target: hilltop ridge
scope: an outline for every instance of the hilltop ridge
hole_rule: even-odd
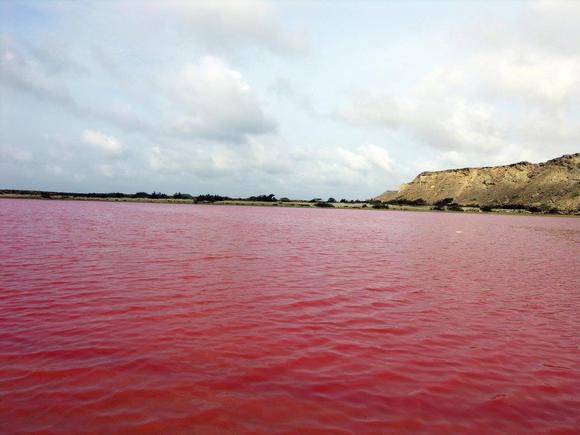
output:
[[[384,202],[400,200],[409,201],[421,200],[429,204],[434,204],[447,198],[453,198],[454,202],[463,205],[512,205],[554,207],[564,211],[577,211],[580,207],[580,153],[566,155],[536,164],[524,161],[500,166],[461,168],[438,171],[426,171],[419,174],[411,182],[403,184],[398,191],[387,191],[375,198]]]

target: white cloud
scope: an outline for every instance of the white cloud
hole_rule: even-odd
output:
[[[102,164],[98,165],[95,165],[94,168],[95,172],[99,175],[106,177],[113,177],[115,172],[113,166],[109,164]]]
[[[508,22],[504,19],[490,25],[494,33],[481,32],[485,37],[470,39],[471,35],[480,35],[481,29],[472,34],[466,27],[464,43],[469,50],[462,56],[456,56],[447,63],[433,67],[430,72],[419,78],[403,96],[385,93],[352,96],[349,102],[337,108],[336,113],[338,118],[353,124],[372,125],[391,131],[398,131],[427,147],[442,153],[436,164],[445,162],[449,165],[471,162],[488,164],[508,158],[533,157],[540,160],[550,158],[567,151],[580,142],[580,128],[577,120],[580,110],[580,26],[571,27],[572,17],[580,17],[580,2],[531,2],[521,21]],[[570,29],[570,37],[562,38],[565,34],[560,26]]]
[[[463,149],[484,151],[500,148],[508,144],[507,138],[503,136],[493,115],[493,110],[491,106],[484,104],[469,104],[463,100],[450,97],[446,99],[426,98],[416,99],[410,98],[401,102],[388,97],[381,101],[356,101],[338,111],[339,118],[354,123],[374,124],[391,129],[404,129],[421,141],[434,148],[446,150]]]
[[[474,98],[491,97],[499,101],[538,105],[544,108],[561,108],[571,103],[579,96],[580,84],[578,77],[580,70],[580,57],[543,52],[535,48],[509,48],[493,49],[486,49],[462,60],[435,70],[420,83],[417,90],[417,95],[445,97],[458,92],[467,97]]]
[[[285,31],[283,25],[278,19],[275,8],[271,2],[260,0],[231,1],[225,0],[197,1],[175,0],[167,0],[163,2],[144,2],[144,10],[149,13],[149,20],[174,27],[178,25],[195,35],[196,39],[200,40],[213,51],[236,48],[243,46],[256,46],[263,47],[277,54],[285,53],[298,53],[303,51],[306,45],[303,33]]]
[[[281,98],[291,101],[299,108],[313,115],[317,114],[314,107],[312,96],[297,89],[293,83],[288,79],[284,77],[276,77],[269,86],[269,91]]]
[[[257,1],[189,1],[121,2],[39,2],[8,7],[0,20],[3,30],[0,39],[0,105],[8,121],[2,125],[2,144],[27,146],[21,149],[5,146],[0,152],[4,162],[4,182],[19,179],[20,168],[44,174],[43,169],[64,179],[80,173],[86,179],[77,188],[180,188],[224,185],[224,193],[242,187],[253,194],[259,186],[284,186],[285,191],[361,195],[383,191],[392,180],[403,181],[429,165],[436,168],[503,163],[525,159],[537,161],[568,152],[580,142],[580,3],[554,1],[484,5],[476,3],[459,8],[441,4],[441,13],[426,22],[420,33],[409,32],[409,24],[430,8],[369,2],[362,5],[340,4],[326,16],[325,6]],[[353,83],[363,90],[337,109],[338,116],[349,124],[339,124],[326,116]],[[303,49],[303,35],[319,33],[307,56],[288,56]],[[480,28],[466,17],[482,10],[489,14]],[[401,25],[384,27],[383,14],[396,13]],[[14,19],[33,12],[35,21]],[[80,142],[90,157],[78,152]],[[122,180],[135,177],[135,184]]]
[[[10,89],[30,95],[41,100],[53,101],[69,106],[73,106],[74,102],[67,88],[58,75],[59,71],[51,66],[51,57],[41,50],[34,51],[26,50],[7,38],[0,36],[0,85]]]
[[[242,146],[230,147],[218,144],[201,144],[195,147],[184,144],[180,146],[154,146],[148,152],[149,167],[155,172],[170,175],[186,175],[205,179],[236,181],[241,187],[248,183],[256,186],[269,186],[273,189],[282,186],[287,191],[290,185],[296,191],[312,192],[314,185],[317,192],[338,195],[345,189],[354,189],[362,191],[377,192],[384,190],[385,179],[391,176],[393,171],[393,163],[389,153],[386,149],[375,145],[323,147],[312,148],[304,147],[291,147],[278,142],[261,141],[253,138]]]
[[[15,162],[31,162],[33,159],[33,154],[28,150],[17,147],[9,146],[0,146],[0,156],[5,159],[11,160]]]
[[[206,56],[197,64],[191,64],[184,66],[173,80],[173,98],[183,113],[175,123],[174,128],[175,132],[184,136],[234,141],[243,141],[245,136],[273,132],[275,128],[274,122],[264,114],[256,94],[242,76],[240,72],[230,67],[226,62],[219,58],[211,56]]]
[[[84,144],[88,145],[109,156],[119,156],[123,154],[125,150],[125,146],[116,138],[112,136],[108,136],[100,132],[92,130],[84,130],[81,135],[81,139]]]
[[[54,176],[59,177],[64,176],[66,175],[66,171],[59,165],[55,164],[46,164],[45,167],[46,172]]]
[[[411,121],[414,112],[413,102],[403,98],[398,98],[385,95],[381,97],[364,95],[358,94],[353,96],[349,103],[338,108],[336,113],[339,119],[354,123],[369,124],[375,124],[391,128],[397,128]]]

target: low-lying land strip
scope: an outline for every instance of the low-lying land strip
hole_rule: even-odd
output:
[[[455,203],[452,198],[446,198],[433,204],[428,204],[423,200],[392,199],[387,201],[381,201],[376,199],[362,200],[350,200],[329,198],[325,200],[318,198],[306,200],[283,198],[278,199],[273,194],[253,196],[246,198],[233,198],[216,195],[194,195],[178,193],[171,195],[154,192],[150,194],[143,192],[139,192],[135,194],[113,193],[85,193],[55,192],[5,189],[0,191],[0,198],[51,200],[101,201],[124,202],[188,204],[202,204],[248,206],[312,208],[327,208],[373,210],[422,211],[434,211],[480,213],[527,214],[580,215],[580,211],[565,212],[554,207],[529,207],[518,205],[498,205],[494,206],[462,205]]]

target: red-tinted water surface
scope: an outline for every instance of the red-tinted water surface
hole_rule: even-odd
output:
[[[0,200],[0,432],[77,433],[81,432],[218,433],[351,433],[416,432],[578,433],[580,429],[580,219],[378,211],[12,200]]]

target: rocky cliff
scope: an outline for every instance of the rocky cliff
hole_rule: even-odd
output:
[[[375,198],[382,201],[402,200],[413,201],[421,199],[430,204],[451,197],[454,202],[464,205],[475,204],[480,205],[506,205],[515,204],[529,206],[556,207],[561,210],[576,211],[580,210],[580,153],[575,153],[537,164],[522,162],[503,166],[456,169],[421,173],[413,181],[402,185],[398,191],[388,191]]]

